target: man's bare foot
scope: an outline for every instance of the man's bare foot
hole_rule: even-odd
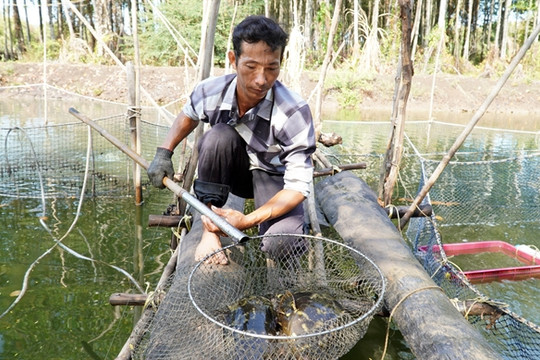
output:
[[[217,250],[222,248],[220,239],[218,235],[204,229],[200,242],[196,249],[195,254],[195,260],[200,261],[206,257],[209,254]],[[229,263],[227,257],[223,251],[221,251],[206,259],[205,264],[211,264],[226,265]]]

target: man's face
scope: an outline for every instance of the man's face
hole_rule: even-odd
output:
[[[242,52],[238,59],[232,51],[228,54],[230,62],[237,73],[237,93],[239,105],[248,107],[245,111],[254,106],[263,99],[271,88],[278,77],[280,72],[281,53],[282,49],[278,48],[274,51],[263,41],[256,43],[251,43],[242,42]]]

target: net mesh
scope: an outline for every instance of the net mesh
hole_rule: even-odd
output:
[[[308,235],[266,235],[273,240],[291,244],[291,251],[285,250],[278,260],[270,259],[260,249],[261,238],[252,238],[245,244],[228,246],[218,251],[226,253],[230,262],[229,266],[208,265],[201,261],[192,269],[187,268],[180,272],[166,295],[175,301],[166,301],[159,307],[154,323],[145,340],[135,352],[134,359],[199,359],[206,356],[217,359],[335,359],[345,354],[363,337],[374,314],[380,309],[385,285],[379,269],[361,253],[343,244],[328,239],[306,236]],[[177,331],[179,320],[182,324],[182,332]]]
[[[479,155],[460,156],[460,161],[452,162],[439,178],[436,185],[430,192],[431,197],[437,201],[438,226],[458,226],[487,225],[491,226],[505,224],[517,225],[521,223],[538,222],[540,218],[540,186],[538,169],[540,169],[540,154],[525,152],[521,154],[510,154],[510,157],[479,161],[473,159]],[[437,166],[438,162],[426,160],[424,164],[425,168],[425,173],[429,176]],[[467,160],[472,156],[473,160]]]
[[[527,359],[540,358],[540,327],[509,309],[507,305],[489,297],[480,291],[463,276],[460,269],[448,259],[442,247],[441,228],[447,226],[479,225],[486,226],[505,224],[513,226],[525,223],[539,223],[539,214],[540,186],[538,180],[540,153],[512,154],[506,158],[498,154],[496,159],[477,161],[479,157],[492,157],[492,153],[458,155],[459,161],[451,162],[430,192],[429,196],[424,199],[425,204],[433,203],[434,213],[430,218],[421,218],[411,219],[406,234],[413,244],[417,257],[434,280],[446,293],[452,299],[465,301],[471,299],[490,304],[498,313],[490,316],[468,315],[468,319],[499,353],[506,359]],[[438,164],[432,160],[420,158],[419,161],[422,172],[420,188]]]
[[[406,234],[422,264],[450,298],[495,301],[467,281],[443,252],[433,251],[433,246],[442,244],[441,231],[465,226],[480,227],[488,230],[496,225],[505,224],[518,232],[524,225],[536,230],[540,225],[540,183],[537,178],[540,161],[538,133],[515,133],[509,136],[507,131],[476,128],[437,181],[425,201],[431,202],[435,213],[432,217],[411,219]],[[116,137],[129,144],[129,130],[125,104],[113,104],[75,96],[67,92],[48,87],[43,112],[50,115],[46,127],[36,114],[29,113],[16,101],[2,101],[2,127],[0,131],[0,196],[15,197],[78,197],[85,174],[86,150],[88,135],[87,126],[74,121],[65,108],[66,100],[98,123]],[[227,329],[209,320],[195,308],[186,290],[192,268],[180,265],[175,276],[171,277],[165,302],[161,303],[151,327],[142,331],[147,333],[136,354],[140,359],[146,352],[163,353],[166,358],[189,358],[193,354],[186,353],[183,341],[197,347],[197,357],[217,358],[207,344],[222,340]],[[408,123],[406,129],[407,138],[400,170],[400,194],[408,199],[434,170],[442,156],[451,145],[448,139],[453,139],[462,128],[455,125],[427,122]],[[540,358],[540,328],[504,306],[495,305],[503,315],[494,318],[469,315],[468,319],[506,359]],[[131,193],[132,163],[106,140],[95,134],[92,138],[88,191],[94,196],[124,196]],[[367,162],[370,169],[380,169],[384,149],[374,146],[375,141],[385,143],[390,127],[389,123],[349,123],[341,122],[334,130],[344,136],[344,143],[361,144],[361,148],[343,147],[328,149],[327,155],[341,163]],[[144,109],[142,116],[143,157],[150,158],[168,129],[159,113],[152,109]],[[377,171],[360,173],[372,188],[376,188],[379,179]],[[25,94],[26,88],[13,89],[12,99]],[[166,336],[157,337],[152,330],[157,327]],[[346,126],[362,127],[363,131],[348,131]],[[184,319],[191,319],[193,326],[184,326]],[[3,97],[12,90],[1,88]],[[532,239],[537,239],[537,231],[532,230]],[[229,341],[238,340],[233,336],[229,336]],[[492,144],[488,149],[482,144]]]
[[[126,196],[132,193],[133,162],[104,138],[95,133],[89,134],[87,126],[67,113],[67,109],[53,110],[59,106],[51,99],[47,106],[51,112],[46,125],[41,121],[37,122],[23,115],[19,118],[8,118],[18,114],[16,108],[14,113],[2,114],[2,127],[0,131],[0,196],[24,198],[61,198],[78,196],[86,175],[88,180],[87,192],[94,196]],[[99,116],[91,119],[125,144],[130,144],[130,126],[125,105],[117,106],[100,102],[94,100],[94,106],[86,105],[90,112]],[[157,111],[150,109],[144,109],[141,123],[142,157],[152,158],[157,145],[165,135],[169,126],[160,125]],[[56,94],[65,102],[69,94],[60,90],[50,89],[49,96]],[[112,111],[117,107],[117,115],[103,115]],[[87,156],[87,143],[91,143],[91,153]],[[147,181],[147,176],[142,176],[143,186]],[[87,157],[89,165],[88,173],[86,173]],[[5,126],[11,122],[13,126]]]

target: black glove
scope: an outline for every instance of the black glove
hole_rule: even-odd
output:
[[[154,158],[147,170],[147,172],[150,182],[156,187],[162,189],[166,187],[163,183],[163,179],[165,176],[173,179],[174,174],[174,170],[171,158],[172,158],[173,152],[165,148],[157,147],[156,153]]]

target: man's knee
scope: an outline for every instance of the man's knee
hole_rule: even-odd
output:
[[[230,188],[228,185],[208,182],[203,181],[199,179],[196,179],[193,185],[194,191],[197,197],[202,203],[206,204],[211,204],[217,207],[222,207],[226,202],[229,194]]]
[[[226,146],[226,147],[230,148],[234,146],[240,139],[239,135],[235,129],[229,125],[222,123],[220,123],[215,125],[207,131],[205,132],[198,145],[199,152],[203,151],[206,149],[213,151],[215,151]]]

